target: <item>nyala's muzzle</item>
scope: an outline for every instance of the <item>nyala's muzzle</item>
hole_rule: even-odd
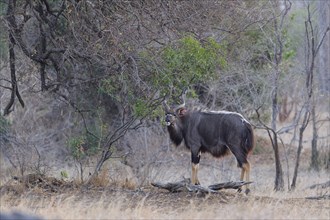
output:
[[[165,122],[167,126],[171,126],[175,121],[176,120],[176,116],[172,114],[166,114],[165,117]]]

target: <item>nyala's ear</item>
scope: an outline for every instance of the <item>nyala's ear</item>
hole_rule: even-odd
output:
[[[185,108],[180,108],[177,113],[179,117],[181,117],[185,115],[187,111]]]

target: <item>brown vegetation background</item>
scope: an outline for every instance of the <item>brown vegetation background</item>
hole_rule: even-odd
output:
[[[330,4],[325,1],[87,1],[55,0],[25,1],[5,0],[0,2],[1,14],[0,57],[0,213],[8,213],[16,210],[51,219],[330,219],[329,173],[330,167],[330,131],[329,80]],[[251,194],[245,195],[230,189],[208,194],[189,192],[172,193],[150,186],[152,182],[175,182],[191,176],[190,153],[183,145],[176,147],[170,142],[163,120],[162,101],[166,98],[176,104],[180,93],[188,88],[187,108],[235,111],[243,115],[254,125],[257,141],[251,160]],[[231,181],[238,181],[240,172],[233,156],[216,159],[207,154],[202,154],[199,175],[202,186]]]

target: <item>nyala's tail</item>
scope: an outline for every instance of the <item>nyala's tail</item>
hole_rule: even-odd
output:
[[[245,123],[246,127],[246,131],[245,138],[244,146],[243,146],[247,154],[251,153],[255,145],[255,142],[254,131],[251,124],[247,123]]]

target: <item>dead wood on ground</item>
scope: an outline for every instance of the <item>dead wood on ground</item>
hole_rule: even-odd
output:
[[[305,197],[305,199],[314,200],[330,200],[330,195],[329,194],[325,194],[320,196],[315,196]]]
[[[318,188],[322,188],[322,189],[330,187],[330,181],[326,181],[328,182],[317,184],[315,184],[307,188],[313,189]]]
[[[233,182],[234,181],[227,182],[211,185],[206,188],[202,186],[198,185],[195,185],[191,184],[191,182],[189,178],[188,179],[184,178],[184,180],[178,182],[170,183],[161,183],[157,182],[155,183],[151,183],[151,185],[158,188],[165,189],[171,192],[180,192],[185,191],[192,192],[213,193],[215,193],[222,189],[239,189],[244,185],[253,183],[251,182],[247,182],[243,181]]]

